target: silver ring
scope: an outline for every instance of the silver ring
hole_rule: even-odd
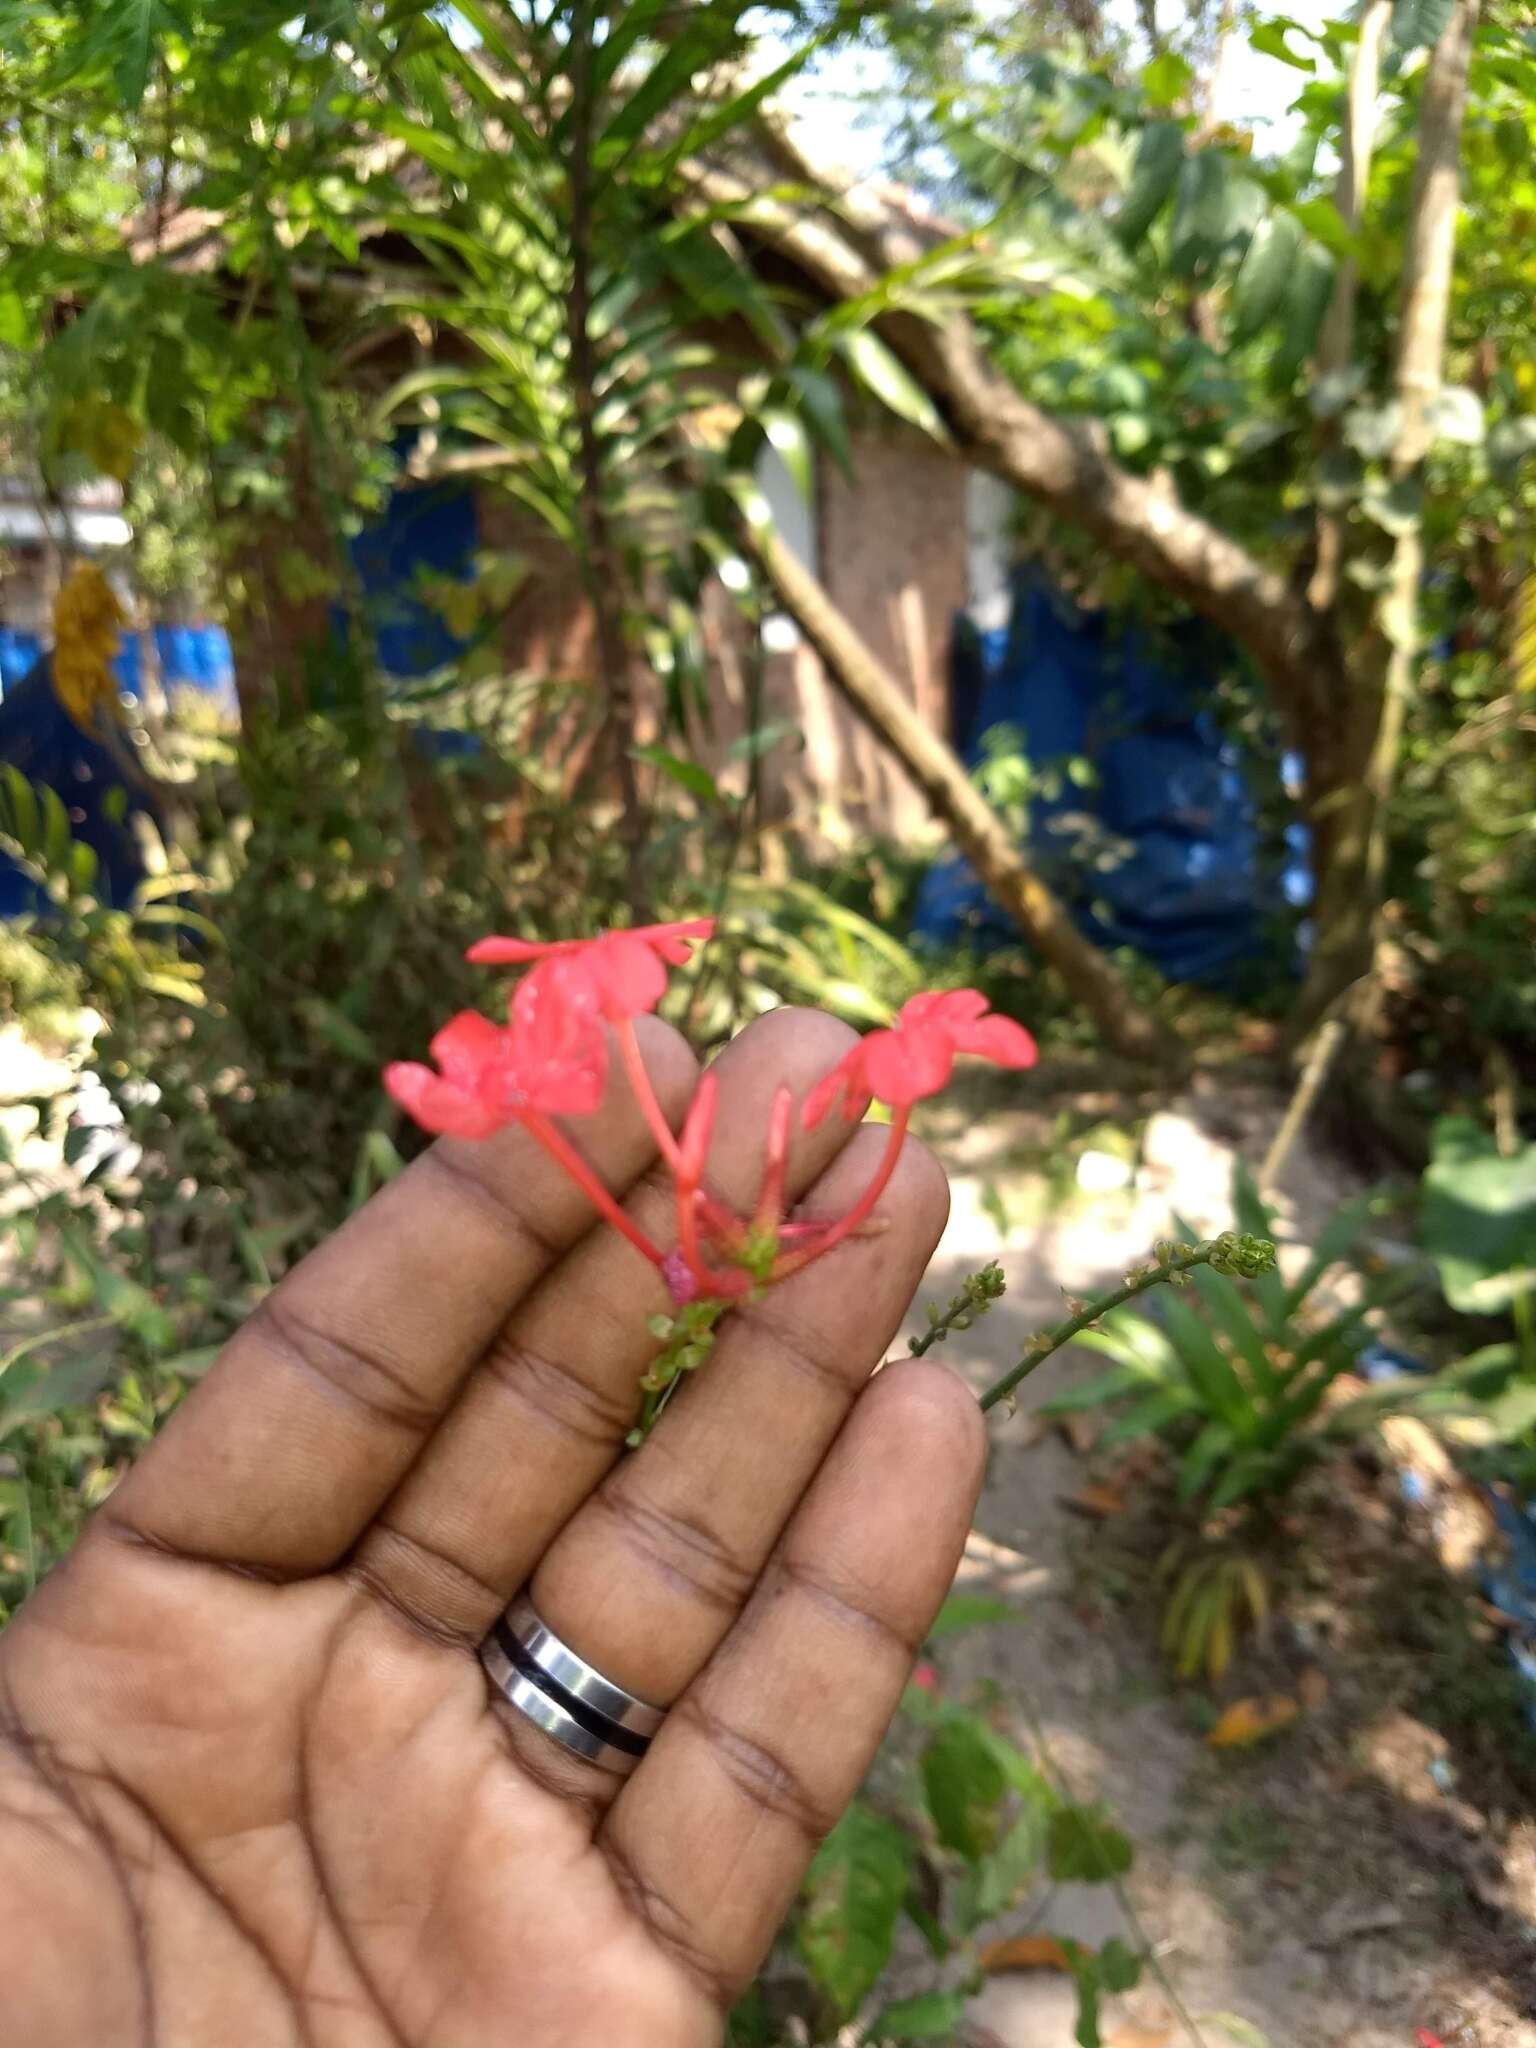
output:
[[[480,1647],[481,1662],[502,1698],[569,1751],[618,1775],[629,1775],[641,1761],[666,1713],[606,1679],[543,1624],[525,1593],[504,1614]]]
[[[505,1622],[528,1657],[557,1688],[610,1723],[642,1737],[651,1737],[660,1726],[666,1711],[648,1703],[607,1679],[553,1632],[538,1615],[525,1591],[506,1612]]]

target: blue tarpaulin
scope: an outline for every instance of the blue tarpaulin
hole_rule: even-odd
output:
[[[54,789],[66,807],[74,837],[93,847],[99,864],[95,891],[108,903],[119,906],[128,903],[144,869],[130,820],[139,811],[160,822],[146,790],[131,783],[111,750],[77,726],[55,694],[46,655],[0,699],[0,760],[18,768],[31,782]],[[47,904],[25,873],[6,855],[0,852],[0,917],[45,911]]]
[[[1076,782],[1065,774],[1029,803],[1028,838],[1035,865],[1070,906],[1082,928],[1100,944],[1134,947],[1171,980],[1226,984],[1276,953],[1284,908],[1305,901],[1308,888],[1301,826],[1293,827],[1283,862],[1266,857],[1239,751],[1221,732],[1211,709],[1227,652],[1208,629],[1194,622],[1153,637],[1103,614],[1084,611],[1030,576],[1017,583],[1010,626],[984,635],[962,620],[955,637],[952,702],[956,746],[973,765],[982,758],[985,734],[1012,727],[1036,775],[1075,760],[1090,771]],[[920,890],[914,921],[917,935],[944,943],[968,936],[985,948],[1019,941],[963,859],[936,864]]]

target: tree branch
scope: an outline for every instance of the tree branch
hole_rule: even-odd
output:
[[[941,407],[958,454],[1044,503],[1101,542],[1110,553],[1223,628],[1261,666],[1291,737],[1315,745],[1335,728],[1342,711],[1342,660],[1327,619],[1239,544],[1185,507],[1164,487],[1120,467],[1106,451],[1101,433],[1088,423],[1064,420],[1032,404],[988,358],[976,326],[963,311],[946,311],[931,319],[889,313],[875,323]],[[897,227],[887,208],[813,163],[780,124],[764,121],[760,133],[774,166],[816,195],[805,206],[763,196],[759,187],[730,171],[695,163],[682,168],[698,196],[709,203],[751,202],[741,226],[785,255],[834,299],[856,301],[873,290],[887,271],[920,258],[927,246],[916,232]]]
[[[1008,828],[970,780],[954,751],[929,727],[815,578],[771,531],[741,519],[738,538],[823,661],[829,677],[899,759],[993,896],[1083,1005],[1110,1044],[1131,1057],[1177,1068],[1182,1062],[1182,1048],[1160,1021],[1136,1003],[1111,963],[1078,932],[1062,905],[1028,865]]]

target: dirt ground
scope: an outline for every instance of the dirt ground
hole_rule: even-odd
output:
[[[939,1658],[943,1685],[962,1694],[990,1679],[1011,1704],[1017,1740],[1039,1726],[1074,1795],[1106,1798],[1138,1846],[1128,1890],[1136,1928],[1106,1889],[1064,1885],[1020,1910],[1017,1930],[1149,1942],[1161,1971],[1109,2008],[1105,2044],[1149,2048],[1190,2038],[1180,2004],[1209,2048],[1264,2039],[1279,2048],[1536,2048],[1536,1736],[1519,1720],[1503,1654],[1468,1632],[1475,1605],[1406,1520],[1399,1474],[1354,1460],[1319,1483],[1298,1537],[1298,1590],[1264,1647],[1242,1658],[1220,1693],[1171,1686],[1154,1651],[1155,1557],[1168,1535],[1154,1508],[1097,1521],[1067,1505],[1097,1469],[1094,1452],[1036,1418],[1039,1403],[1103,1363],[1083,1351],[1052,1360],[1001,1426],[961,1584],[1016,1602],[1018,1622],[948,1639]],[[1087,1094],[1072,1107],[1071,1132],[1104,1117],[1075,1191],[1064,1183],[1062,1109],[957,1111],[931,1128],[956,1183],[951,1221],[922,1297],[946,1301],[964,1273],[997,1256],[1008,1274],[1009,1297],[947,1355],[980,1388],[1016,1358],[1027,1335],[1062,1315],[1061,1292],[1111,1284],[1166,1230],[1171,1207],[1202,1234],[1227,1226],[1232,1152],[1258,1160],[1277,1113],[1269,1094],[1209,1084],[1139,1123],[1128,1185],[1114,1190],[1115,1127],[1137,1126],[1136,1104]],[[971,2048],[1067,2048],[1075,2003],[1068,1980],[1039,1971],[993,1977],[971,2013]],[[1293,1729],[1255,1750],[1214,1752],[1202,1739],[1219,1704],[1245,1694],[1289,1689],[1309,1669],[1316,1705]],[[1282,1222],[1301,1240],[1359,1183],[1336,1158],[1301,1154],[1281,1185]],[[1483,1671],[1503,1720],[1474,1687]]]

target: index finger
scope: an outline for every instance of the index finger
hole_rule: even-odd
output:
[[[404,1474],[488,1343],[534,1282],[598,1222],[590,1202],[520,1127],[479,1143],[441,1139],[287,1276],[225,1348],[211,1372],[101,1511],[106,1520],[169,1550],[289,1576],[323,1571],[339,1561]],[[580,1126],[581,1149],[610,1188],[621,1194],[640,1178],[656,1148],[617,1064],[600,1110]],[[640,1020],[646,1064],[668,1117],[679,1119],[695,1082],[696,1062],[679,1034],[649,1018]]]

